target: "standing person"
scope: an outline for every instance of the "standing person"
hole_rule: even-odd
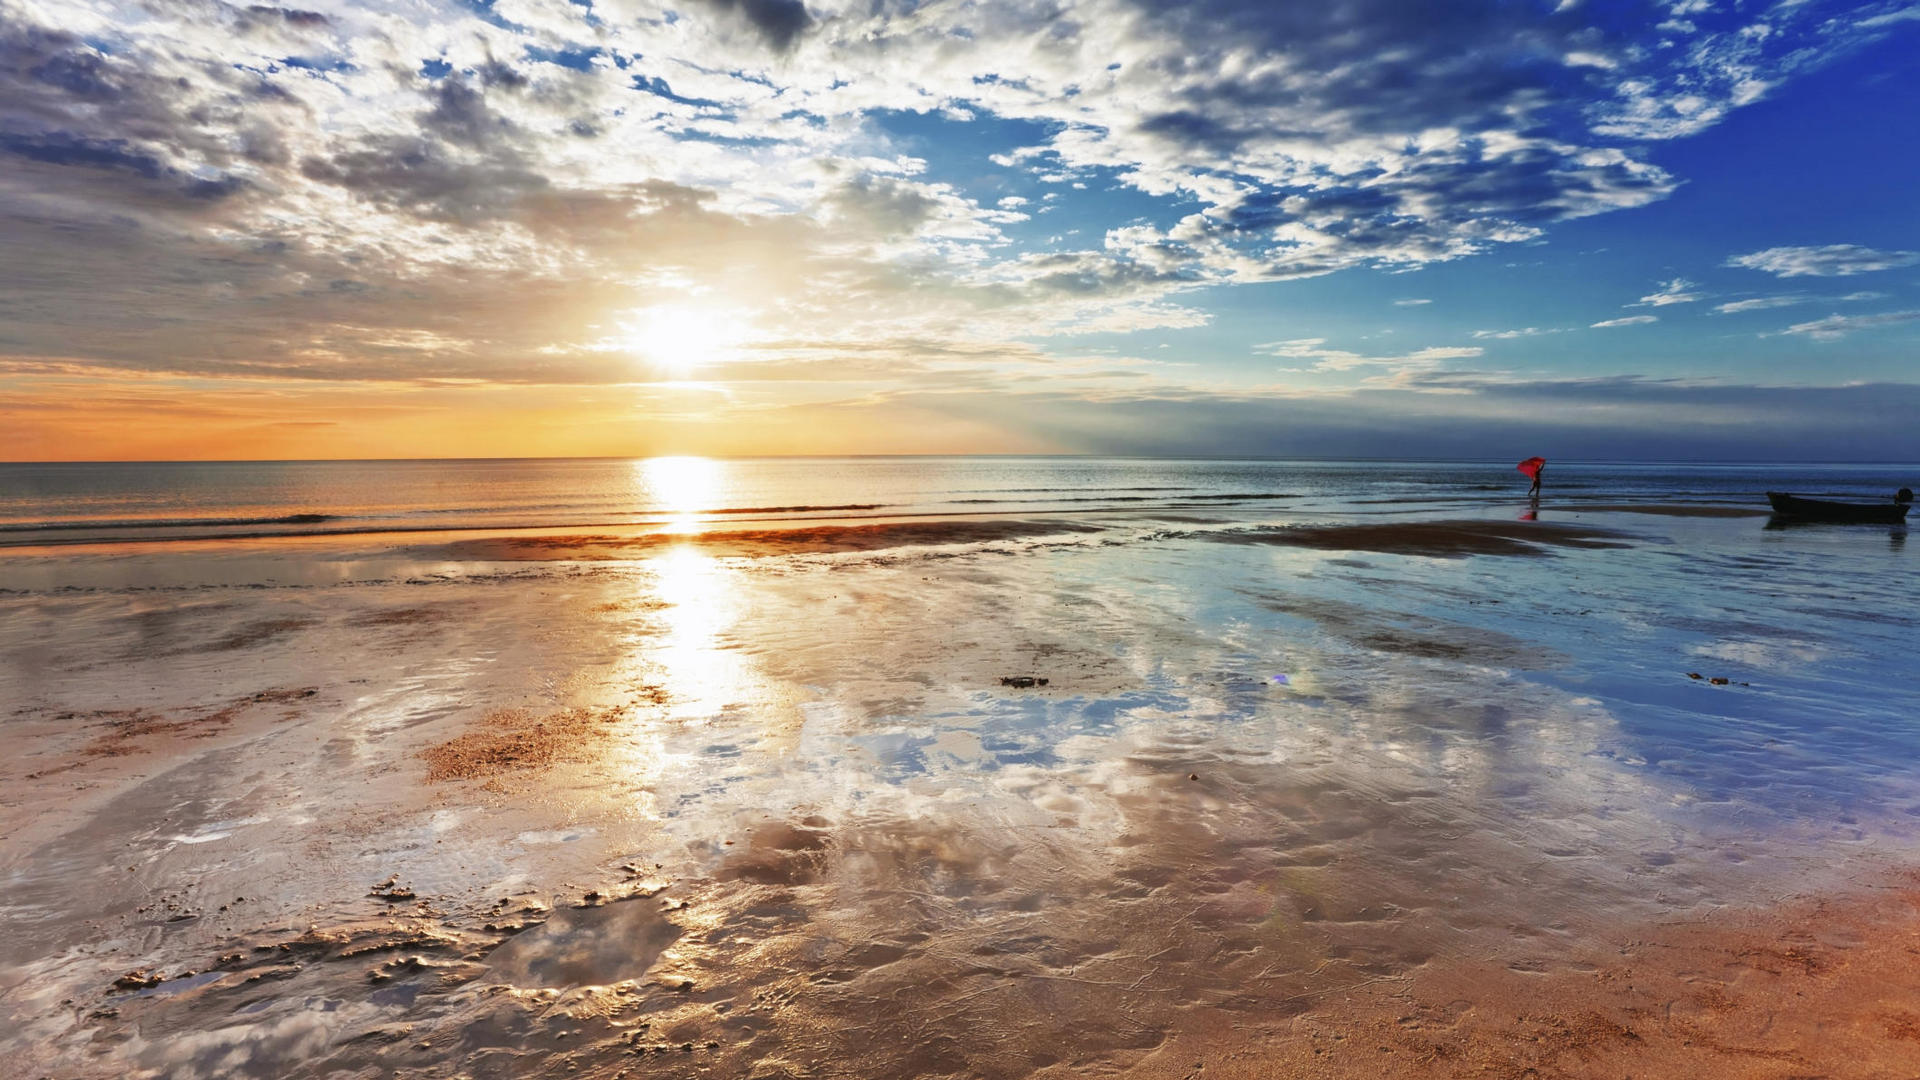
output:
[[[1537,501],[1540,495],[1541,487],[1541,477],[1546,461],[1543,457],[1535,456],[1518,463],[1517,470],[1531,477],[1531,485],[1528,492],[1529,501]]]

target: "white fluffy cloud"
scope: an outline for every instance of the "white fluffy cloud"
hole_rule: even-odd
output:
[[[1719,314],[1735,314],[1801,305],[1829,299],[1835,302],[1862,302],[1886,298],[1884,293],[1861,291],[1840,296],[1824,297],[1801,293],[1756,297],[1723,303],[1715,306],[1714,311]]]
[[[1882,251],[1854,244],[1837,244],[1824,246],[1776,247],[1729,258],[1726,266],[1764,271],[1783,278],[1848,276],[1920,264],[1920,252],[1902,251]]]
[[[1609,328],[1642,325],[1658,322],[1658,317],[1651,315],[1636,315],[1600,321],[1591,324],[1591,328]]]
[[[1492,330],[1482,329],[1473,331],[1472,336],[1476,339],[1499,340],[1512,340],[1554,334],[1564,332],[1562,328],[1548,328],[1527,327],[1502,330]]]
[[[0,280],[11,354],[139,370],[322,380],[624,381],[642,377],[621,350],[641,312],[668,301],[739,321],[740,354],[768,370],[873,377],[860,356],[884,355],[895,373],[1000,361],[1035,337],[1200,325],[1208,317],[1181,298],[1201,286],[1307,277],[1352,268],[1413,269],[1540,238],[1558,222],[1658,201],[1678,182],[1647,158],[1644,142],[1694,131],[1877,31],[1815,3],[1600,28],[1574,10],[1409,6],[1389,0],[1283,5],[1243,0],[1025,0],[949,5],[787,0],[507,0],[257,6],[210,0],[0,0]],[[1021,225],[1069,200],[1098,220],[1108,189],[1151,198],[1163,213],[1095,224],[1082,247],[1023,239]],[[942,119],[973,165],[945,174],[887,126],[903,112]]]
[[[1784,335],[1803,335],[1817,341],[1835,341],[1857,331],[1920,320],[1920,310],[1905,310],[1865,315],[1848,316],[1835,314],[1821,319],[1795,324],[1779,332]]]
[[[1361,381],[1361,385],[1376,388],[1396,387],[1409,389],[1422,377],[1431,376],[1447,370],[1450,361],[1475,358],[1483,355],[1484,349],[1477,346],[1430,346],[1395,355],[1368,355],[1345,349],[1330,348],[1322,338],[1307,338],[1267,343],[1255,346],[1256,353],[1286,360],[1311,362],[1282,368],[1284,372],[1323,374],[1371,370]],[[1454,393],[1454,388],[1437,386],[1427,392]]]
[[[1675,278],[1660,284],[1660,288],[1654,292],[1640,298],[1637,305],[1659,307],[1694,302],[1702,298],[1702,294],[1695,291],[1698,287],[1695,283],[1682,278]]]

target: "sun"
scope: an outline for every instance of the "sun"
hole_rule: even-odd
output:
[[[741,336],[739,314],[702,306],[669,304],[635,310],[625,325],[628,348],[661,373],[673,378],[688,378],[700,370],[726,362],[736,355]]]

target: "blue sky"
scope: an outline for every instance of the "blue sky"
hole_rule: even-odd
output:
[[[712,452],[1509,453],[1512,448],[1592,456],[1918,459],[1920,307],[1920,3],[1551,0],[1499,5],[1339,2],[805,3],[800,0],[550,0],[268,5],[0,1],[0,311],[0,432],[18,457]]]

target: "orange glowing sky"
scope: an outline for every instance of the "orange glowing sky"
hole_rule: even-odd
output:
[[[1919,459],[1920,221],[1911,211],[1920,24],[1905,0],[1714,6],[1681,1],[1418,6],[1392,0],[882,4],[838,0],[318,1],[290,7],[176,0],[0,0],[0,460],[915,453],[1505,456],[1516,443],[1596,456]]]

